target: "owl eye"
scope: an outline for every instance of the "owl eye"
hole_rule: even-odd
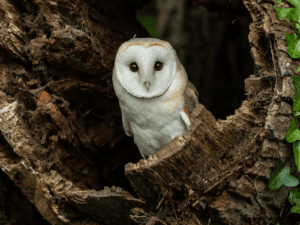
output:
[[[138,71],[138,67],[136,63],[131,63],[130,66],[129,66],[131,71],[134,72]]]
[[[156,71],[157,69],[158,71],[162,69],[163,68],[163,64],[160,62],[156,62],[154,67]]]

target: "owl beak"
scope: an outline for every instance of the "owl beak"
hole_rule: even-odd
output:
[[[148,82],[144,82],[145,87],[146,85],[147,91],[149,91],[150,83]]]

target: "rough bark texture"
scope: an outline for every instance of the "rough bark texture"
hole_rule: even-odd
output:
[[[279,21],[272,2],[250,1],[229,1],[224,5],[216,1],[214,6],[225,7],[241,15],[245,12],[250,13],[253,20],[250,26],[249,40],[252,54],[259,71],[245,80],[247,98],[235,112],[225,120],[216,121],[212,114],[201,105],[191,115],[196,119],[191,130],[176,138],[156,154],[133,164],[140,157],[138,151],[125,136],[122,128],[118,103],[111,84],[111,75],[115,54],[120,44],[134,36],[145,37],[149,35],[134,18],[134,11],[149,1],[136,0],[84,1],[80,0],[74,1],[65,0],[56,2],[48,0],[19,1],[0,1],[0,76],[0,165],[1,169],[0,184],[0,221],[4,224],[53,224],[132,224],[136,221],[141,224],[275,224],[279,217],[281,208],[286,206],[289,188],[283,186],[276,191],[270,191],[267,186],[269,175],[278,159],[282,160],[295,171],[292,146],[284,140],[292,116],[292,104],[295,92],[290,76],[299,74],[296,70],[300,60],[290,59],[286,51],[285,34],[293,32],[286,21]],[[138,199],[125,190],[126,182],[122,176],[126,162],[125,172]],[[27,208],[26,215],[13,205],[16,200],[22,209]],[[113,186],[119,179],[125,184],[120,187]],[[193,0],[199,5],[208,1]],[[23,194],[16,189],[6,189],[15,185]],[[7,181],[6,187],[1,181]]]
[[[30,202],[25,201],[27,205],[31,202],[45,219],[52,224],[131,224],[135,222],[129,217],[129,210],[134,207],[144,205],[141,200],[136,199],[121,187],[104,187],[120,177],[110,172],[117,170],[124,171],[124,164],[130,160],[135,153],[124,155],[124,150],[130,151],[126,146],[123,151],[117,151],[120,146],[120,140],[125,136],[120,122],[114,114],[118,115],[118,102],[115,96],[111,81],[111,73],[116,52],[121,43],[134,36],[146,37],[149,33],[134,19],[134,12],[148,1],[58,1],[1,1],[0,8],[1,16],[0,25],[1,29],[0,44],[1,57],[0,104],[1,155],[0,160],[1,168],[24,194]],[[0,219],[12,224],[33,224],[30,209],[21,209],[27,213],[18,213],[15,203],[4,197]],[[15,190],[11,190],[12,196],[16,196]],[[22,206],[21,199],[17,203]],[[117,152],[120,157],[116,158]]]

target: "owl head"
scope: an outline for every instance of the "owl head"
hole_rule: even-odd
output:
[[[133,38],[121,45],[116,55],[113,74],[113,80],[117,79],[125,90],[130,94],[136,97],[143,98],[151,98],[159,96],[165,93],[170,86],[177,70],[177,56],[175,51],[172,46],[168,42],[153,38]]]

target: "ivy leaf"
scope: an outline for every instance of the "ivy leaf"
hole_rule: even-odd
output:
[[[300,91],[300,77],[298,76],[293,76],[292,79],[294,85],[297,91]]]
[[[298,171],[300,171],[300,142],[298,141],[297,141],[293,143],[293,149],[295,160],[295,161]]]
[[[300,109],[300,77],[296,76],[293,76],[292,79],[294,85],[297,91],[296,92],[293,102],[293,110],[295,111],[299,111]]]
[[[298,179],[289,174],[290,172],[290,168],[288,167],[284,167],[285,165],[281,162],[280,162],[276,164],[276,169],[270,175],[269,183],[268,186],[270,190],[276,190],[281,187],[280,186],[284,185],[289,187],[293,187],[299,184],[299,183]]]
[[[300,131],[297,127],[296,121],[295,118],[294,119],[293,118],[289,127],[289,131],[286,133],[285,138],[286,136],[286,141],[290,143],[292,143],[298,140],[300,140]]]
[[[291,204],[292,205],[300,205],[300,192],[298,192],[298,188],[293,188],[288,192],[290,192],[290,196],[289,196],[288,200]]]
[[[295,111],[299,111],[300,109],[300,92],[298,91],[297,91],[294,98],[293,103],[293,110]]]
[[[300,112],[298,111],[294,111],[293,114],[294,117],[300,116]]]
[[[292,213],[296,213],[300,214],[300,205],[296,205],[292,207],[290,211]]]
[[[275,6],[274,7],[276,11],[277,11],[278,17],[281,21],[282,20],[289,14],[292,9],[290,8],[282,8]]]
[[[289,18],[294,22],[299,23],[300,21],[300,9],[299,11],[300,6],[300,2],[297,0],[289,0],[289,3],[293,5],[294,6],[296,7],[291,9],[293,9],[293,12],[290,12],[290,15],[286,16]]]
[[[286,39],[287,51],[290,57],[293,58],[299,58],[300,56],[300,48],[299,50],[300,45],[300,41],[298,40],[298,36],[294,33],[295,34],[291,34],[285,33]]]

